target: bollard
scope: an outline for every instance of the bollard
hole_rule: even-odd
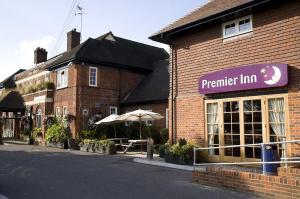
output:
[[[147,159],[153,159],[153,153],[154,149],[153,144],[153,139],[152,138],[148,138],[147,141]]]

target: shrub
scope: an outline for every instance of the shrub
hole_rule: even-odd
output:
[[[42,129],[40,128],[36,128],[34,129],[33,130],[32,135],[35,140],[38,136],[42,136]]]
[[[170,146],[167,142],[166,144],[160,145],[159,148],[159,157],[164,158],[165,156],[165,151],[168,150],[169,150]]]
[[[161,143],[164,144],[168,142],[169,138],[169,130],[166,128],[162,129],[161,129],[160,133],[161,139]]]
[[[187,142],[185,138],[180,138],[178,141],[179,146],[181,147],[187,144]]]
[[[193,157],[194,159],[193,155],[194,151],[193,153],[194,145],[190,144],[185,144],[187,145],[184,145],[180,148],[182,148],[182,155],[181,153],[182,157],[181,155],[182,160],[186,163],[191,163],[189,164],[193,163]]]
[[[83,130],[80,134],[81,139],[95,139],[95,131],[89,130]]]
[[[171,146],[169,144],[161,145],[159,149],[159,153],[160,157],[164,157],[166,162],[169,162],[179,164],[192,164],[193,162],[194,154],[193,150],[195,146],[195,145],[189,143],[187,144],[181,145],[178,143]],[[202,158],[204,157],[200,156],[200,153],[197,153],[197,160],[203,160]],[[183,141],[180,143],[182,144],[185,142]]]
[[[53,124],[48,130],[47,128],[46,139],[49,142],[54,142],[58,143],[59,142],[63,142],[67,141],[70,136],[66,130],[62,125],[58,124]]]
[[[107,141],[106,147],[105,148],[106,154],[110,154],[111,155],[116,154],[116,146],[114,141]]]

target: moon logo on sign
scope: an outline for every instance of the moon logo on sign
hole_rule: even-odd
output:
[[[264,68],[260,70],[262,71],[260,71],[262,75],[264,82],[268,85],[274,85],[280,81],[281,77],[281,72],[279,68],[275,66],[267,66]]]

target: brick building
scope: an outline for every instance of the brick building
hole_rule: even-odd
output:
[[[300,84],[299,76],[300,64],[300,34],[299,30],[300,20],[300,1],[290,1],[222,0],[215,0],[210,2],[168,26],[149,38],[167,44],[171,46],[169,108],[170,135],[174,142],[180,138],[185,138],[203,146],[214,146],[248,144],[285,140],[300,140],[299,132],[300,126],[298,119],[300,118],[299,90]],[[210,157],[216,161],[252,161],[260,159],[260,147],[246,147],[240,149],[210,150]],[[300,154],[300,145],[290,145],[287,153],[291,156]],[[254,78],[239,82],[245,73]],[[277,149],[280,154],[281,149]]]
[[[30,69],[14,75],[14,81],[16,88],[22,95],[25,107],[24,114],[31,114],[33,118],[34,127],[42,127],[42,121],[47,116],[72,114],[76,119],[69,125],[73,136],[86,128],[88,119],[95,115],[102,117],[102,118],[114,113],[120,114],[127,110],[127,105],[144,108],[151,110],[156,111],[165,116],[167,107],[168,89],[162,89],[163,93],[159,93],[147,86],[147,82],[157,81],[151,77],[162,77],[158,80],[163,80],[162,84],[168,84],[168,70],[167,72],[169,54],[163,49],[136,42],[115,36],[110,32],[94,39],[90,38],[80,44],[80,34],[75,29],[67,33],[67,51],[54,57],[47,59],[47,51],[42,48],[37,48],[34,52],[34,60],[35,66]],[[144,92],[143,90],[146,85],[147,91],[150,98],[144,99],[133,100],[132,94]],[[161,128],[165,128],[166,122],[158,121],[153,124]]]
[[[287,0],[283,1],[269,0],[213,0],[164,28],[150,37],[153,40],[171,45],[169,108],[169,134],[173,142],[182,137],[201,146],[212,147],[261,143],[300,139],[300,101],[300,28],[300,1]],[[264,176],[259,173],[243,172],[221,168],[210,168],[203,172],[194,172],[194,180],[206,184],[224,186],[251,192],[267,198],[300,198],[300,191],[299,168],[278,168],[278,176]],[[237,148],[213,149],[208,150],[209,161],[224,162],[261,162],[261,146],[248,146]],[[286,152],[288,157],[300,156],[300,149],[299,144],[289,144],[286,151],[283,145],[275,147],[280,157]]]

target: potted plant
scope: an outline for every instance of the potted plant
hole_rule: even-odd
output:
[[[107,141],[107,143],[105,149],[106,154],[107,154],[111,155],[116,154],[116,146],[114,141]]]
[[[95,152],[103,154],[104,152],[105,154],[106,143],[107,145],[107,140],[96,140],[95,145]]]
[[[41,128],[35,128],[34,130],[33,128],[32,136],[33,138],[35,143],[37,144],[41,143],[43,139],[42,130]]]

